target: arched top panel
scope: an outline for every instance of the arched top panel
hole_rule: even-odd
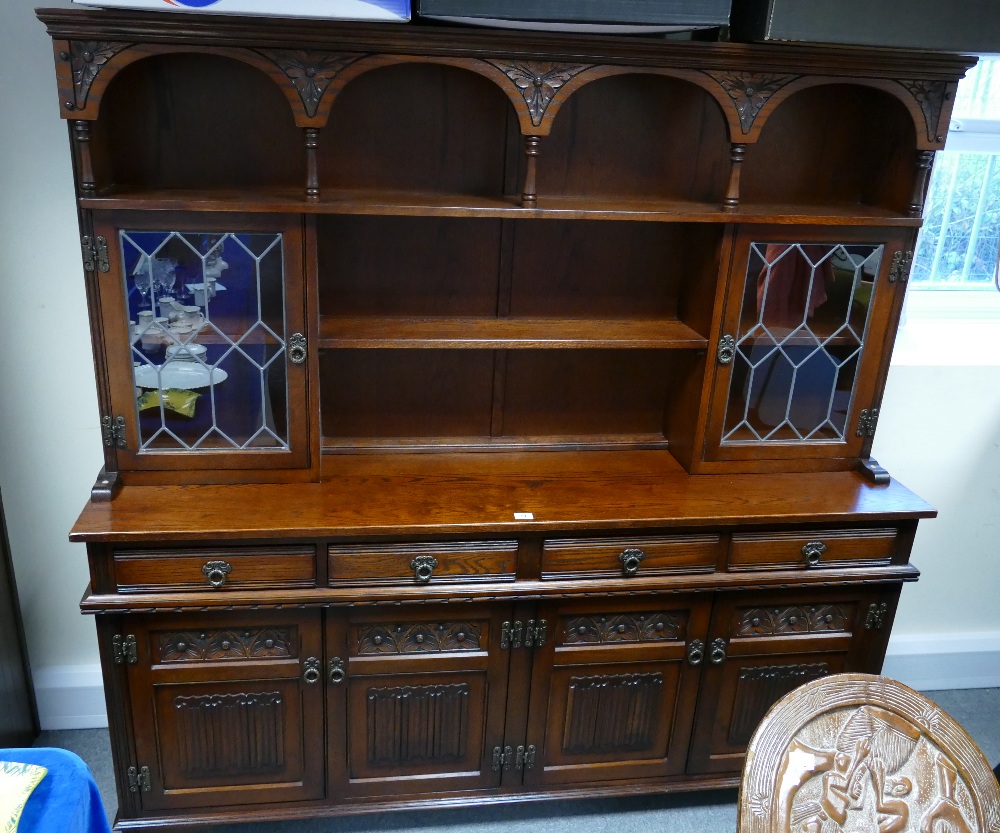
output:
[[[617,68],[602,68],[600,74],[582,73],[553,112],[545,113],[551,120],[550,135],[541,144],[538,190],[539,199],[544,196],[686,201],[718,205],[724,197],[730,166],[729,123],[719,101],[702,84],[674,72],[633,71]]]
[[[260,67],[227,54],[204,51],[184,53],[174,50],[145,56],[121,66],[100,92],[100,115],[93,124],[94,170],[98,191],[106,187],[152,189],[279,187],[300,186],[302,178],[302,139],[284,93]]]
[[[861,84],[834,78],[823,83],[792,83],[782,90],[779,102],[769,101],[755,123],[756,141],[747,146],[742,172],[741,195],[743,204],[866,206],[904,215],[909,209],[917,173],[918,137],[913,114],[903,98],[877,84]]]
[[[328,92],[328,126],[319,133],[317,153],[323,189],[373,189],[493,196],[514,193],[519,186],[520,139],[518,114],[493,74],[462,60],[406,60],[387,55],[360,60],[343,72]]]

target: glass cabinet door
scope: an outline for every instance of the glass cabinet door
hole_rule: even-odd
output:
[[[114,437],[120,469],[137,469],[297,467],[307,464],[305,405],[306,346],[300,228],[283,219],[257,218],[160,216],[153,225],[148,216],[117,216],[114,221],[95,223],[95,233],[107,241],[109,274],[101,276],[101,297],[113,420],[124,419],[124,438]]]
[[[872,406],[880,374],[877,359],[890,330],[887,325],[901,294],[889,280],[893,255],[902,249],[902,238],[896,232],[789,228],[744,230],[738,234],[722,335],[718,345],[716,380],[713,392],[710,441],[706,460],[729,460],[858,455],[868,434],[858,426],[861,411]]]

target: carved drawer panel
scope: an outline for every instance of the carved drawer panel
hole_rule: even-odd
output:
[[[651,611],[644,612],[580,614],[563,618],[558,636],[560,645],[590,645],[656,643],[684,640],[687,632],[688,616],[686,611]]]
[[[676,573],[711,572],[715,567],[721,547],[720,537],[716,535],[694,535],[661,537],[580,539],[553,539],[545,541],[542,559],[542,579],[555,579],[566,577],[627,577]]]
[[[386,622],[362,624],[352,627],[351,655],[362,656],[440,654],[475,652],[487,647],[489,640],[489,620],[443,620],[435,622],[395,622],[387,619]]]
[[[121,550],[114,553],[114,567],[118,592],[125,593],[163,591],[215,591],[224,592],[228,589],[256,589],[307,587],[315,585],[315,549],[311,547],[227,547],[192,550]]]
[[[736,608],[730,636],[736,638],[780,637],[827,633],[834,634],[849,634],[855,626],[856,603],[851,602],[838,602],[834,603],[784,604],[777,606],[749,606]]]
[[[199,629],[160,631],[152,634],[153,659],[155,663],[197,663],[203,661],[293,659],[299,655],[299,631],[295,626],[279,627],[239,626],[222,629]]]
[[[370,545],[330,545],[329,550],[329,574],[332,587],[354,584],[407,584],[419,586],[443,583],[486,581],[514,581],[517,559],[517,541],[504,541]]]
[[[872,529],[799,531],[795,532],[737,533],[733,535],[729,557],[729,570],[812,569],[832,567],[889,565],[895,549],[897,531],[892,528]]]

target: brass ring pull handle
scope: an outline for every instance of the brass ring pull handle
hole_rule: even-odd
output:
[[[704,658],[704,645],[703,641],[697,639],[689,642],[687,649],[687,660],[691,666],[697,666],[701,664]]]
[[[710,653],[710,662],[715,665],[721,665],[726,659],[726,642],[723,638],[718,638],[712,642]]]
[[[818,541],[812,541],[805,544],[802,548],[802,553],[805,559],[807,567],[815,567],[820,563],[821,559],[827,548],[824,542]]]
[[[213,588],[221,588],[226,582],[228,574],[232,572],[232,567],[227,561],[209,561],[202,567],[202,571]]]
[[[330,661],[329,674],[329,679],[332,684],[340,684],[346,679],[346,671],[344,667],[344,662],[340,657],[335,657]]]
[[[303,681],[307,684],[312,685],[317,683],[321,679],[320,662],[316,657],[310,657],[304,661]]]
[[[438,562],[435,557],[426,555],[416,556],[411,562],[410,566],[414,571],[414,575],[415,579],[418,583],[425,584],[429,583],[433,575],[434,570],[438,567]]]
[[[626,576],[633,576],[638,573],[641,562],[645,558],[645,554],[643,550],[638,548],[628,548],[621,552],[619,557],[622,567],[623,574]]]
[[[304,363],[307,355],[307,344],[305,336],[301,333],[295,333],[290,338],[288,343],[289,349],[289,357],[292,363],[297,365]]]

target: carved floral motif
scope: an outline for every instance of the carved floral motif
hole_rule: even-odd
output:
[[[482,624],[468,622],[453,623],[425,623],[398,625],[375,624],[358,629],[358,651],[359,655],[475,651],[480,649],[482,634]]]
[[[942,141],[937,132],[941,114],[943,109],[947,90],[947,83],[943,81],[902,80],[898,82],[907,89],[916,100],[924,116],[928,140],[933,142]]]
[[[679,639],[683,622],[674,614],[652,612],[650,613],[616,614],[601,614],[589,616],[579,616],[564,620],[563,644],[627,642],[647,642]]]
[[[842,605],[818,605],[809,607],[757,608],[749,608],[738,611],[739,623],[737,635],[742,637],[755,636],[778,636],[790,634],[846,630],[849,619],[848,611]]]
[[[520,91],[527,105],[534,126],[539,126],[548,107],[560,89],[577,75],[589,68],[589,65],[565,65],[549,62],[488,60],[488,62],[504,73]]]
[[[740,120],[742,132],[746,134],[750,132],[755,121],[762,108],[776,92],[799,77],[795,75],[775,75],[742,71],[706,71],[706,73],[720,84],[734,103]]]
[[[280,50],[269,50],[260,53],[277,65],[292,83],[299,95],[308,116],[313,118],[318,111],[319,105],[324,94],[337,75],[345,68],[363,56],[359,54],[336,54],[304,51]]]
[[[250,659],[287,658],[292,656],[292,633],[288,628],[248,629],[237,628],[219,631],[204,631],[170,632],[159,634],[159,662],[178,662],[229,659]]]
[[[106,41],[72,41],[70,45],[69,60],[71,65],[75,96],[75,105],[77,109],[83,108],[86,104],[91,86],[105,64],[115,55],[126,48],[131,44]]]

